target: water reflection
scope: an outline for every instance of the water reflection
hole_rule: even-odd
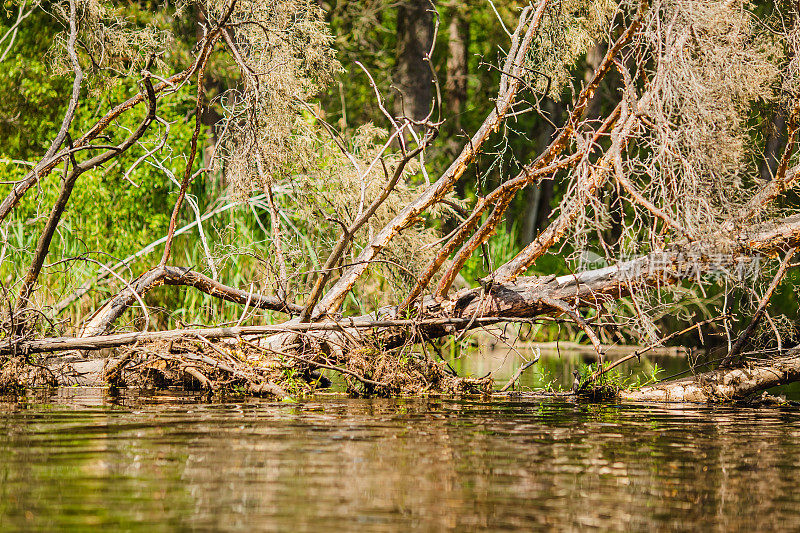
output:
[[[795,489],[800,466],[800,416],[794,411],[696,407],[593,405],[565,402],[484,402],[445,400],[355,400],[332,396],[292,405],[253,400],[211,404],[186,396],[111,399],[99,393],[71,391],[41,402],[0,402],[0,529],[83,529],[102,526],[118,529],[315,531],[329,528],[366,531],[583,529],[620,530],[704,528],[709,530],[796,529],[800,523],[800,494]]]
[[[460,375],[480,377],[491,374],[498,388],[505,384],[525,362],[535,359],[537,352],[541,356],[538,362],[523,373],[516,385],[518,390],[571,390],[574,370],[597,361],[596,355],[590,348],[578,351],[567,343],[561,348],[552,342],[544,345],[520,344],[512,346],[502,343],[491,344],[483,343],[464,351],[445,351],[445,357]],[[706,354],[696,354],[690,358],[683,352],[671,355],[649,353],[618,367],[614,371],[622,381],[631,385],[648,381],[653,375],[656,364],[659,370],[657,376],[661,379],[686,371],[690,366],[690,360],[696,364],[704,362],[709,358]],[[606,355],[606,361],[614,361],[635,351],[635,347],[612,347]],[[708,367],[699,367],[701,372]]]

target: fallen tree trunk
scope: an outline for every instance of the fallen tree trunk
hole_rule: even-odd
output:
[[[443,301],[428,296],[419,306],[416,320],[398,320],[398,307],[383,308],[376,314],[304,325],[291,321],[279,325],[145,333],[132,333],[107,336],[103,334],[117,318],[137,300],[131,288],[142,294],[159,285],[166,284],[192,286],[216,297],[264,309],[297,312],[301,308],[274,298],[252,294],[225,286],[189,269],[173,267],[158,267],[146,273],[97,312],[84,329],[80,339],[66,338],[30,340],[24,339],[11,340],[0,353],[26,353],[80,349],[99,349],[120,346],[147,339],[170,339],[199,334],[210,338],[233,337],[244,335],[266,335],[300,331],[316,331],[320,341],[336,344],[335,352],[365,340],[365,330],[371,339],[386,348],[401,346],[411,335],[421,339],[438,338],[471,327],[477,327],[489,321],[563,314],[565,304],[571,308],[602,306],[607,302],[627,296],[635,289],[672,284],[714,268],[735,265],[753,253],[771,253],[783,247],[796,246],[800,241],[800,215],[794,215],[741,235],[736,246],[739,250],[725,256],[723,266],[713,249],[705,249],[699,244],[666,252],[658,252],[609,267],[558,277],[553,276],[520,278],[515,282],[487,282],[479,288],[461,290]],[[272,348],[281,349],[280,341],[269,343]]]
[[[597,308],[606,303],[629,295],[631,290],[659,284],[665,285],[681,281],[688,272],[681,262],[685,260],[685,252],[661,252],[601,269],[558,277],[553,276],[519,278],[516,282],[487,284],[476,289],[465,289],[442,301],[426,297],[419,311],[419,318],[412,320],[396,319],[397,307],[383,308],[378,314],[303,324],[292,321],[277,325],[190,329],[150,332],[136,332],[111,335],[83,335],[77,338],[71,337],[12,340],[0,349],[0,354],[53,352],[79,349],[89,350],[119,347],[141,341],[172,340],[189,337],[222,338],[277,335],[294,332],[306,332],[322,341],[342,346],[357,347],[368,340],[388,349],[402,345],[408,338],[431,339],[456,333],[462,330],[507,320],[524,319],[563,314],[563,304],[573,308],[584,307]],[[170,279],[176,284],[187,284],[188,272],[174,273],[176,278],[154,271],[140,278],[140,283],[151,288]],[[700,265],[709,268],[715,264],[708,261]],[[273,343],[272,348],[280,349],[280,345]],[[225,293],[226,299],[232,299],[231,294]],[[200,280],[205,277],[193,272]]]
[[[633,401],[688,402],[704,403],[718,401],[745,399],[757,393],[776,386],[790,383],[800,380],[800,350],[794,349],[785,356],[758,361],[752,361],[739,368],[722,368],[678,380],[660,383],[636,390],[622,391],[619,395],[622,399]]]
[[[557,301],[572,307],[600,307],[603,303],[629,295],[631,287],[661,283],[672,283],[682,278],[675,268],[681,252],[653,254],[615,266],[573,275],[520,278],[514,283],[497,283],[457,292],[451,298],[441,301],[429,297],[424,300],[416,320],[397,320],[397,307],[381,309],[377,317],[373,315],[303,324],[292,321],[272,326],[248,326],[221,328],[187,329],[157,332],[136,332],[113,335],[95,334],[90,336],[89,331],[103,331],[101,321],[92,318],[83,335],[77,338],[16,339],[0,349],[0,354],[102,349],[122,346],[140,341],[171,340],[188,337],[222,338],[244,336],[262,336],[301,331],[314,333],[320,341],[339,346],[339,352],[342,346],[356,347],[368,338],[387,349],[402,345],[411,335],[423,339],[439,338],[462,330],[508,319],[530,318],[564,313],[563,306],[552,304]],[[169,283],[187,285],[195,278],[209,283],[204,276],[171,267],[155,269],[142,276],[131,286],[135,289],[150,289],[158,285]],[[127,289],[101,309],[97,316],[107,317],[120,314],[136,300],[132,291]],[[233,299],[228,287],[224,293],[208,292],[215,296]],[[281,349],[280,344],[271,343],[272,348]],[[276,303],[269,299],[266,304]]]
[[[423,327],[463,326],[473,321],[476,327],[497,322],[501,320],[494,318],[489,320],[453,319],[441,319],[426,321],[398,320],[370,320],[366,319],[316,323],[289,323],[280,325],[174,329],[165,331],[139,332],[80,337],[53,337],[29,340],[19,339],[10,342],[0,348],[0,355],[45,353],[78,350],[99,350],[122,347],[139,342],[168,341],[199,338],[215,339],[262,336],[287,332],[334,331],[352,330],[356,331],[360,329],[408,327],[419,325]]]

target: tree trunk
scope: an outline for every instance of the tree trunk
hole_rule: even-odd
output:
[[[786,144],[786,113],[783,105],[779,103],[772,120],[769,123],[769,130],[767,133],[764,152],[764,160],[761,164],[759,170],[762,181],[771,181],[780,163],[782,152],[781,148]]]
[[[702,403],[746,398],[766,389],[800,380],[800,350],[795,349],[785,356],[762,361],[753,362],[744,367],[719,369],[678,380],[665,382],[631,391],[624,391],[619,395],[624,399],[634,401],[695,402]]]
[[[455,137],[459,135],[462,129],[462,116],[467,98],[468,64],[468,45],[470,37],[469,21],[465,16],[465,10],[457,7],[452,14],[450,23],[448,27],[449,38],[448,43],[448,57],[446,67],[447,82],[445,87],[449,114],[452,118],[452,127]],[[459,144],[456,140],[454,153],[458,152]]]
[[[395,114],[406,115],[415,120],[423,119],[429,112],[432,96],[432,77],[430,67],[425,58],[431,47],[433,35],[433,6],[429,0],[405,0],[397,7],[397,56],[394,83],[403,97],[398,96],[395,101]]]

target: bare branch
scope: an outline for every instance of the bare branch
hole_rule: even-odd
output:
[[[286,302],[281,299],[245,291],[224,285],[204,275],[187,268],[168,266],[158,266],[142,275],[125,290],[116,295],[97,311],[83,327],[81,337],[87,337],[105,334],[117,319],[136,301],[137,297],[160,285],[189,286],[209,295],[223,300],[245,305],[251,305],[257,308],[297,314],[301,313],[302,307]]]
[[[787,271],[791,259],[796,252],[796,248],[792,247],[787,252],[781,264],[770,285],[761,300],[750,322],[747,327],[737,339],[730,351],[720,364],[721,367],[729,366],[732,362],[740,353],[745,344],[750,341],[755,329],[766,310],[766,308],[774,292],[783,279]]]
[[[520,76],[523,70],[521,60],[525,55],[542,19],[540,15],[531,21],[524,38],[525,46],[520,46],[514,59],[508,59],[513,62],[510,68],[505,69],[510,75],[504,73],[501,77],[501,86],[506,88],[499,93],[495,107],[486,118],[478,130],[464,147],[459,155],[438,179],[428,187],[412,202],[405,207],[386,225],[375,235],[354,261],[355,265],[347,270],[321,300],[319,306],[320,314],[329,312],[339,307],[356,282],[367,269],[370,263],[391,241],[400,232],[414,223],[418,216],[434,204],[441,201],[463,175],[493,131],[497,129],[511,109],[521,85]],[[521,31],[528,23],[528,19],[521,19],[516,32]],[[542,1],[539,8],[543,10],[546,2]]]

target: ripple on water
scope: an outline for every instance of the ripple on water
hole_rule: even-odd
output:
[[[110,398],[101,391],[73,391],[37,401],[0,403],[0,529],[51,530],[103,527],[147,531],[180,529],[296,531],[325,529],[374,531],[582,529],[619,530],[661,529],[794,530],[800,525],[800,493],[794,489],[800,473],[800,417],[796,411],[693,406],[579,404],[563,401],[475,402],[449,399],[359,400],[330,396],[290,405],[259,400],[205,404],[192,395]]]

